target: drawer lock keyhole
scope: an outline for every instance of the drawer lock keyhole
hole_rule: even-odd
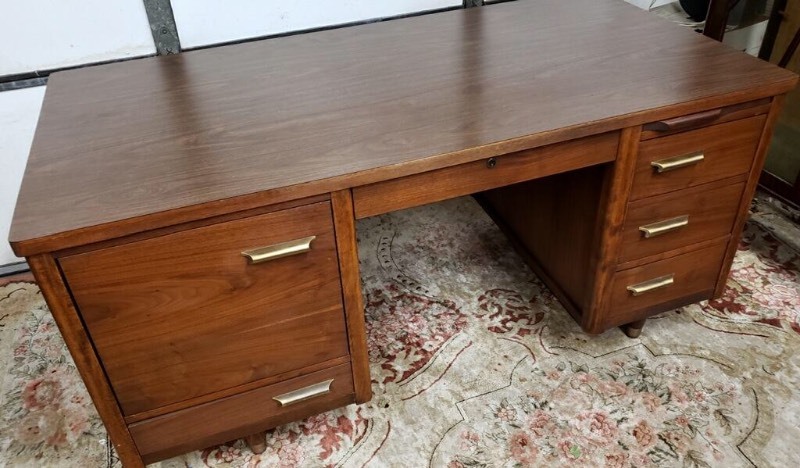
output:
[[[496,158],[492,157],[493,158],[489,158],[486,163],[487,168],[491,169],[495,167],[497,165],[497,161]]]

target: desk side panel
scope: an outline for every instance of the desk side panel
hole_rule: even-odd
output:
[[[720,270],[713,297],[718,299],[724,291],[733,260],[741,238],[745,223],[749,216],[750,204],[754,196],[767,155],[775,125],[784,104],[786,95],[782,94],[773,98],[771,107],[764,124],[759,142],[740,203],[737,216],[732,230],[732,234]]]
[[[355,219],[352,194],[350,189],[331,193],[331,198],[339,260],[343,299],[344,304],[356,403],[363,403],[368,401],[372,398],[369,358],[367,347],[365,316],[360,276],[357,241],[355,227]]]
[[[598,216],[603,182],[611,166],[601,165],[488,191],[481,196],[484,207],[510,239],[526,262],[557,296],[572,315],[579,321],[582,314],[583,305],[588,299],[589,275],[592,249],[595,239],[595,222]]]
[[[32,271],[84,383],[103,422],[119,457],[125,467],[144,467],[143,463],[137,448],[126,425],[119,405],[89,336],[79,316],[56,262],[49,253],[26,258]]]

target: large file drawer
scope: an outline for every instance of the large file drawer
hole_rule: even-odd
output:
[[[330,203],[326,201],[271,213],[203,227],[61,258],[60,263],[74,294],[75,300],[125,415],[132,415],[349,355]],[[260,263],[251,263],[242,252],[265,247]]]

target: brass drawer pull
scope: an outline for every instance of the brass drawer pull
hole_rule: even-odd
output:
[[[696,164],[704,160],[704,154],[701,152],[685,155],[651,162],[651,164],[655,169],[657,173],[662,173],[677,169]]]
[[[644,238],[652,238],[675,230],[688,225],[689,215],[684,215],[638,227]]]
[[[307,400],[314,397],[324,395],[330,393],[330,387],[334,379],[331,379],[306,387],[280,395],[273,397],[273,399],[279,403],[281,407],[287,406]]]
[[[674,274],[670,274],[640,283],[628,286],[627,290],[631,292],[633,296],[638,296],[648,292],[668,286],[674,283]]]
[[[285,257],[303,253],[310,251],[312,242],[317,236],[312,236],[295,240],[260,248],[244,251],[241,254],[248,259],[248,263],[252,264],[256,264]]]

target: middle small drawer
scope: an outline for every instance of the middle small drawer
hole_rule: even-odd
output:
[[[623,243],[619,261],[621,263],[642,258],[726,235],[730,233],[736,216],[744,186],[744,182],[711,189],[702,186],[636,201],[629,203],[623,233]]]

